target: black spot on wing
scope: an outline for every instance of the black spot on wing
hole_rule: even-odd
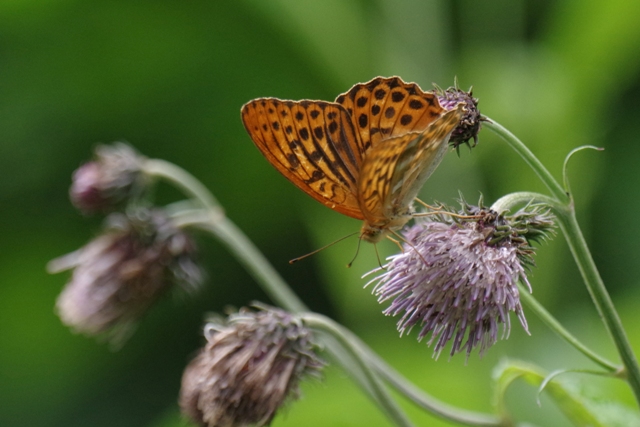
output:
[[[412,116],[408,114],[404,114],[400,119],[400,123],[404,126],[408,125],[412,120]]]
[[[359,116],[358,123],[361,128],[365,128],[366,127],[368,123],[368,119],[367,115],[363,113]]]
[[[391,106],[385,110],[385,117],[389,119],[393,118],[395,114],[395,108]]]

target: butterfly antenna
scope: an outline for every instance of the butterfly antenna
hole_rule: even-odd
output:
[[[378,263],[380,268],[383,269],[385,269],[384,268],[381,262],[379,254],[377,247],[377,244],[374,243],[374,247],[377,258]]]
[[[329,247],[358,233],[358,231],[356,231],[340,238],[322,247],[304,255],[290,260],[288,263],[293,264],[299,261],[317,253]],[[359,248],[359,243],[358,246]]]
[[[394,234],[396,237],[404,242],[414,250],[423,261],[425,265],[429,265],[425,259],[415,246],[410,242],[394,231],[390,229],[390,232]]]
[[[359,238],[357,247],[356,252],[352,260],[347,264],[347,268],[351,268],[352,265],[356,258],[357,258],[359,251],[362,239],[362,233]]]

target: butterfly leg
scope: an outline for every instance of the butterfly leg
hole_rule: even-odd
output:
[[[438,207],[432,206],[428,204],[420,199],[416,197],[414,200],[428,209],[434,211],[438,211],[442,209],[442,207]]]
[[[393,238],[388,235],[387,234],[386,238],[397,245],[403,254],[404,254],[404,249],[398,240],[397,240]]]
[[[412,248],[418,255],[421,258],[425,265],[429,265],[425,259],[415,246],[410,242],[405,239],[400,235],[394,231],[390,230],[393,234]],[[393,241],[400,246],[399,242],[389,237],[388,238]],[[404,251],[402,247],[401,246],[402,252],[404,255]]]

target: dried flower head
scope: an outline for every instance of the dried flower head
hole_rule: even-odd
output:
[[[141,190],[144,183],[144,176],[141,172],[141,158],[131,146],[120,142],[112,145],[98,145],[95,150],[95,160],[85,163],[74,172],[69,192],[71,201],[74,206],[85,213],[93,213],[113,209]]]
[[[478,109],[478,99],[473,97],[471,88],[468,92],[458,89],[457,82],[454,86],[444,90],[436,86],[433,92],[437,95],[441,106],[447,110],[451,110],[461,103],[465,106],[466,112],[461,121],[459,126],[455,128],[450,137],[449,144],[458,150],[461,144],[466,144],[471,147],[469,143],[470,138],[474,140],[473,146],[477,145],[478,136],[483,118]]]
[[[409,332],[416,325],[420,324],[419,341],[431,333],[428,345],[435,343],[434,354],[437,358],[448,341],[453,340],[450,356],[466,348],[467,356],[479,345],[481,354],[497,341],[499,324],[503,324],[502,338],[507,337],[510,331],[509,312],[514,311],[526,331],[527,325],[520,301],[516,281],[520,280],[531,289],[524,270],[533,264],[533,249],[529,243],[533,240],[544,239],[553,233],[553,216],[543,207],[530,205],[509,217],[481,207],[470,206],[462,202],[461,218],[441,213],[419,222],[406,231],[404,253],[390,257],[385,269],[373,270],[384,272],[368,283],[375,283],[374,291],[380,303],[393,299],[391,305],[383,312],[387,315],[403,314],[397,325],[400,333]],[[443,212],[454,212],[446,207],[440,206]]]
[[[121,340],[131,329],[135,322],[154,301],[174,284],[189,291],[196,289],[203,279],[202,272],[194,260],[195,244],[189,236],[175,226],[162,210],[141,209],[129,215],[114,213],[107,217],[105,232],[80,249],[50,262],[48,268],[50,272],[58,272],[73,268],[72,278],[58,298],[56,307],[62,322],[79,332],[91,335],[104,334],[113,341]]]
[[[199,354],[187,367],[183,375],[179,402],[183,413],[198,425],[222,427],[262,426],[269,423],[286,400],[299,397],[299,381],[306,375],[318,376],[324,364],[316,355],[311,333],[298,317],[278,309],[267,307],[256,312],[245,309],[228,317],[226,322],[209,323],[205,328],[206,345]]]

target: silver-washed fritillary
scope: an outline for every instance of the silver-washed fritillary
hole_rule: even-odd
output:
[[[361,232],[362,239],[375,243],[389,232],[402,227],[412,216],[412,203],[421,187],[437,166],[446,151],[451,133],[459,124],[465,112],[462,102],[447,111],[441,106],[435,94],[422,91],[416,83],[404,83],[399,77],[384,78],[378,77],[366,83],[358,84],[332,102],[306,100],[294,101],[266,98],[253,99],[242,107],[242,118],[245,128],[260,151],[279,172],[305,192],[328,207],[341,213],[364,221]]]

